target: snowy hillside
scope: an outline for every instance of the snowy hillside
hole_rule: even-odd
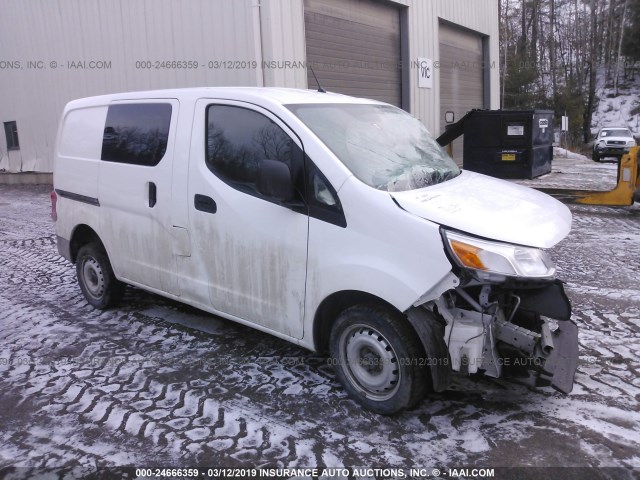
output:
[[[622,78],[618,87],[618,95],[616,96],[612,81],[605,82],[605,71],[600,71],[597,77],[597,87],[596,94],[599,99],[592,117],[591,129],[594,136],[601,127],[610,126],[627,126],[632,132],[636,138],[640,138],[640,75],[636,74],[634,79],[629,80],[625,83]]]

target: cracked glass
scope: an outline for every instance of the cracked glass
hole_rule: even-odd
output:
[[[412,190],[444,182],[459,175],[460,170],[454,162],[434,139],[421,122],[402,110],[388,105],[360,104],[308,104],[304,105],[289,105],[288,108],[310,128],[315,134],[359,180],[374,188],[390,192]]]

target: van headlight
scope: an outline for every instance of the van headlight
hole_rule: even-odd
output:
[[[546,252],[540,249],[505,243],[489,241],[449,231],[443,230],[446,243],[451,255],[461,267],[475,271],[482,280],[500,280],[495,275],[502,276],[521,277],[547,279],[555,276],[556,269]]]
[[[636,144],[635,140],[629,140],[628,142],[627,140],[626,146],[631,147],[636,146]]]

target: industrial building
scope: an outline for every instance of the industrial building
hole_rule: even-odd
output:
[[[2,0],[3,27],[0,31],[0,116],[5,133],[0,135],[0,172],[53,172],[53,149],[60,115],[66,102],[81,97],[127,91],[198,86],[264,86],[317,88],[312,69],[325,90],[377,99],[397,105],[420,119],[435,136],[443,131],[445,124],[457,120],[472,108],[499,108],[498,0],[52,0]]]

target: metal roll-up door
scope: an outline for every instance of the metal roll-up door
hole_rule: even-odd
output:
[[[440,119],[441,133],[447,124],[445,120],[446,112],[454,112],[454,122],[460,119],[470,110],[484,107],[484,99],[483,40],[481,36],[468,31],[458,29],[441,23],[439,27],[440,95]],[[453,154],[457,163],[462,164],[463,144],[463,138],[460,138],[453,143]]]
[[[305,31],[307,62],[311,64],[323,89],[355,96],[374,99],[401,106],[401,69],[400,10],[395,6],[375,0],[305,0]],[[309,68],[307,70],[308,84],[310,88],[316,88],[316,82]]]

